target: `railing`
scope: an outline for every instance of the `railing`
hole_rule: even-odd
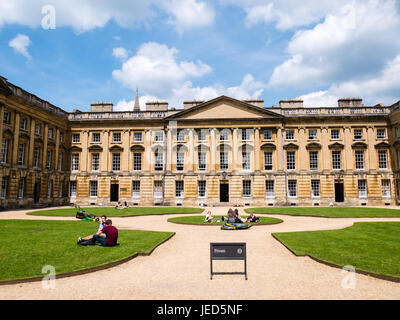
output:
[[[392,108],[383,106],[381,107],[373,107],[351,108],[328,107],[312,108],[305,107],[303,108],[290,108],[284,109],[280,108],[280,109],[277,108],[272,111],[277,111],[283,115],[292,116],[315,115],[338,115],[371,114],[382,114],[386,115],[391,113]]]
[[[86,121],[102,119],[103,120],[112,120],[119,119],[123,120],[140,119],[149,119],[164,118],[180,111],[169,110],[164,112],[157,111],[157,112],[152,111],[130,112],[132,111],[116,112],[92,112],[74,113],[70,113],[67,118],[71,121]]]
[[[68,117],[68,112],[65,111],[60,108],[53,105],[41,99],[34,95],[29,93],[18,87],[17,87],[10,83],[8,83],[8,88],[12,91],[14,95],[18,96],[29,102],[34,104],[39,107],[45,110],[55,114],[61,117],[66,118]]]

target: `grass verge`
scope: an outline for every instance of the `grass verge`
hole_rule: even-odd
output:
[[[169,217],[168,222],[184,224],[200,225],[215,226],[220,226],[224,224],[224,222],[222,222],[221,216],[215,216],[214,218],[220,221],[221,222],[215,222],[211,223],[207,222],[204,222],[205,216],[185,216],[183,217],[176,217],[170,218]],[[281,219],[266,217],[259,217],[261,222],[257,223],[250,223],[250,225],[262,225],[275,224],[283,222]],[[243,218],[247,218],[246,215],[245,217],[241,217]]]
[[[132,216],[151,215],[174,214],[201,213],[205,210],[200,208],[182,207],[159,207],[131,207],[124,209],[116,209],[113,207],[90,207],[82,208],[89,214],[93,214],[97,216],[105,215],[108,217],[127,217]],[[53,216],[70,217],[76,215],[77,209],[73,208],[63,208],[59,209],[55,208],[56,209],[34,211],[26,213],[29,215],[44,216]]]
[[[138,253],[148,254],[157,246],[173,235],[173,233],[167,232],[142,231],[134,230],[119,230],[119,236],[118,241],[120,245],[116,247],[88,246],[80,246],[76,244],[78,236],[83,236],[95,233],[98,227],[98,223],[77,221],[50,221],[28,220],[0,220],[0,227],[2,231],[2,244],[0,248],[0,281],[22,279],[43,276],[42,271],[43,266],[48,265],[55,266],[56,275],[104,265],[125,259]]]
[[[353,226],[338,230],[315,231],[276,233],[272,235],[281,242],[296,255],[306,255],[326,263],[341,267],[347,265],[353,266],[356,270],[374,274],[395,277],[400,280],[400,250],[398,249],[400,245],[400,222],[357,222]]]
[[[273,208],[269,207],[262,207],[258,208],[249,208],[244,211],[248,213],[263,214],[277,214],[281,215],[304,216],[326,217],[335,218],[350,218],[373,217],[400,217],[400,210],[396,209],[375,208],[351,207],[277,207]]]

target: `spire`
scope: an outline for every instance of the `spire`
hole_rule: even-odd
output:
[[[140,111],[139,99],[138,94],[138,89],[136,89],[136,95],[134,107],[134,111]]]

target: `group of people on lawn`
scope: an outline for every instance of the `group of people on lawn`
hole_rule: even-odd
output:
[[[223,216],[222,219],[223,222],[234,223],[247,223],[258,222],[261,220],[257,217],[252,213],[251,212],[250,216],[243,220],[240,216],[238,209],[234,210],[230,208],[227,213],[226,217]],[[220,222],[214,218],[211,213],[211,211],[207,211],[205,219],[205,222]]]
[[[116,209],[124,209],[129,208],[129,206],[127,202],[125,201],[123,202],[125,203],[123,203],[119,201],[118,202],[114,207]]]
[[[78,244],[80,244],[85,241],[85,242],[90,240],[91,244],[95,245],[93,244],[99,243],[103,246],[114,246],[117,244],[118,236],[118,229],[112,225],[112,220],[108,219],[105,215],[100,218],[100,224],[97,233],[83,238],[79,237],[78,240]]]

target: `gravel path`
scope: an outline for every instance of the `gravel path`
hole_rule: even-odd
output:
[[[267,215],[285,220],[280,224],[265,226],[255,226],[247,230],[237,231],[223,231],[217,226],[204,227],[174,224],[166,222],[169,217],[179,215],[144,216],[125,218],[112,218],[114,224],[119,228],[177,232],[174,237],[159,247],[149,257],[139,257],[113,268],[84,275],[56,280],[56,289],[44,290],[40,282],[0,286],[0,300],[9,299],[197,299],[368,299],[400,299],[400,284],[356,274],[356,289],[344,289],[341,284],[345,276],[340,269],[330,267],[314,261],[307,257],[296,257],[270,235],[274,232],[337,229],[351,226],[354,221],[400,221],[400,218],[321,218]],[[242,275],[216,275],[211,281],[209,271],[209,242],[246,242],[248,254],[248,281]],[[0,219],[76,220],[74,218],[27,216],[24,210],[0,212]],[[243,271],[243,261],[215,261],[215,271]],[[210,208],[215,215],[225,213],[227,208]]]

